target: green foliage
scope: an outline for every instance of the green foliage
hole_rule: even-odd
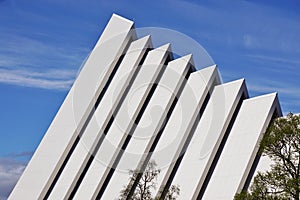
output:
[[[142,172],[138,170],[130,170],[129,173],[131,175],[129,184],[126,186],[124,188],[120,193],[120,195],[119,200],[155,200],[158,199],[153,197],[151,191],[155,190],[157,185],[156,183],[157,179],[157,178],[161,170],[156,168],[157,166],[155,162],[156,161],[150,161],[147,165],[146,169]],[[180,193],[180,191],[179,186],[176,186],[172,185],[168,191],[166,197],[163,199],[170,200],[176,200]],[[132,187],[137,180],[138,182],[135,188]],[[132,192],[132,189],[134,189],[134,192]]]
[[[261,150],[264,156],[268,156],[273,162],[270,170],[262,173],[261,172],[254,178],[254,182],[250,188],[250,192],[243,192],[236,195],[235,199],[243,199],[247,200],[258,199],[293,199],[300,200],[300,116],[290,113],[285,117],[276,119],[268,128],[260,144]]]

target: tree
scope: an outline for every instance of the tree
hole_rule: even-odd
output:
[[[129,174],[131,175],[129,184],[126,186],[124,186],[124,188],[120,193],[120,195],[119,200],[152,200],[157,199],[152,196],[152,195],[151,191],[155,189],[156,189],[157,184],[156,183],[157,178],[161,170],[156,168],[157,166],[155,162],[156,161],[150,161],[147,165],[145,170],[142,174],[139,170],[129,170]],[[172,185],[168,191],[166,196],[165,199],[168,200],[176,200],[180,192],[179,186],[176,186]],[[139,180],[135,188],[133,186],[136,180]],[[134,189],[134,192],[130,190]]]
[[[244,191],[236,195],[235,199],[251,200],[258,199],[291,199],[300,200],[300,115],[294,115],[291,113],[285,117],[279,118],[274,120],[267,130],[260,144],[260,150],[264,156],[268,156],[273,162],[269,171],[263,172],[259,172],[257,176],[255,176],[254,181],[250,188],[250,192]]]
[[[177,198],[180,194],[180,189],[178,185],[174,186],[176,185],[171,185],[171,186],[168,191],[165,197],[165,199],[170,200],[176,200]]]

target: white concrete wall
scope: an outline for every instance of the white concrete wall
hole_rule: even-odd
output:
[[[239,111],[240,98],[247,98],[247,90],[243,79],[221,85],[217,67],[213,66],[193,72],[184,80],[189,68],[193,63],[190,55],[167,62],[167,57],[172,57],[170,44],[156,48],[148,52],[146,49],[152,47],[150,37],[137,39],[133,26],[133,22],[113,14],[107,25],[36,151],[8,199],[68,199],[74,195],[74,199],[95,199],[101,190],[102,199],[113,199],[118,197],[120,192],[129,182],[128,170],[140,169],[149,159],[155,161],[161,171],[157,179],[157,188],[152,191],[158,198],[167,183],[178,185],[180,189],[179,199],[197,199],[203,185],[207,186],[202,199],[230,199],[243,188],[257,152],[259,142],[270,122],[275,109],[281,114],[280,107],[276,94],[265,95],[244,100]],[[216,157],[217,152],[224,137],[229,133],[223,151]],[[166,124],[166,117],[174,101],[174,106]],[[214,159],[219,158],[215,168],[211,167]],[[179,166],[175,165],[179,157],[183,157]],[[211,177],[207,176],[211,168]],[[151,147],[154,151],[149,153]],[[179,96],[178,101],[174,99]]]
[[[102,197],[104,199],[117,199],[124,186],[128,185],[130,176],[127,170],[136,169],[139,167],[139,163],[147,156],[156,136],[159,132],[164,124],[164,121],[171,106],[175,98],[178,97],[178,92],[183,83],[185,76],[189,69],[190,64],[192,64],[191,55],[171,61],[168,65],[145,111],[125,151],[120,161],[114,174],[110,180],[109,184]]]
[[[153,191],[154,194],[157,194],[159,189],[166,184],[167,177],[169,177],[177,159],[180,155],[185,142],[188,137],[197,117],[203,103],[209,91],[215,84],[214,80],[218,78],[218,74],[215,67],[211,67],[193,73],[191,74],[185,87],[179,99],[159,141],[150,159],[153,160],[157,163],[157,167],[162,170],[161,171],[158,177],[157,184],[158,185],[157,190]]]
[[[94,106],[95,101],[104,87],[108,78],[115,66],[119,57],[122,55],[126,47],[135,36],[133,28],[133,22],[119,16],[113,15],[80,73],[51,124],[40,144],[12,192],[9,199],[42,199],[46,193],[49,187],[66,157],[78,134]]]
[[[64,170],[60,176],[49,198],[54,200],[59,199],[68,198],[76,183],[91,154],[94,152],[95,144],[100,139],[103,134],[102,132],[108,124],[109,120],[116,112],[118,104],[122,103],[123,98],[127,93],[123,94],[130,82],[134,80],[133,75],[138,72],[140,67],[139,64],[146,51],[146,49],[151,47],[149,36],[132,42],[126,54],[107,90],[98,106],[87,127],[80,139],[80,141],[74,150]]]
[[[203,198],[208,200],[213,199],[233,199],[236,193],[241,191],[243,189],[245,182],[259,148],[259,143],[271,120],[273,115],[276,110],[281,114],[277,98],[277,93],[266,95],[248,99],[244,101],[233,126],[217,165],[213,173],[210,181],[205,191]]]
[[[147,56],[125,99],[108,132],[99,149],[95,154],[95,158],[92,163],[87,172],[74,198],[75,199],[90,199],[96,196],[107,176],[109,171],[115,160],[131,128],[135,125],[135,121],[143,105],[144,104],[152,86],[157,80],[158,76],[165,66],[163,66],[170,52],[170,44],[165,45],[150,51]]]
[[[215,156],[223,137],[238,103],[244,94],[248,94],[247,93],[243,80],[236,81],[216,86],[211,95],[211,97],[207,105],[185,153],[172,183],[179,186],[181,193],[179,199],[195,199],[198,197],[192,195],[196,193],[198,194],[212,162]],[[164,177],[166,180],[170,177]]]

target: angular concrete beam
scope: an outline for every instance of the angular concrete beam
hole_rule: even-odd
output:
[[[216,86],[206,107],[187,149],[179,166],[172,182],[173,185],[179,185],[181,193],[180,194],[179,199],[198,199],[194,194],[198,194],[201,188],[210,167],[215,157],[224,136],[228,128],[234,114],[239,108],[239,103],[248,95],[246,87],[243,79],[240,80]],[[190,183],[188,184],[182,184],[184,183]]]
[[[116,114],[118,109],[122,103],[127,94],[126,90],[131,86],[130,84],[134,79],[140,68],[140,63],[147,49],[151,47],[150,37],[148,36],[132,42],[110,84],[107,89],[107,91],[104,95],[89,123],[86,129],[82,135],[78,144],[74,150],[64,170],[54,187],[48,199],[59,199],[68,198],[73,190],[77,182],[79,177],[86,165],[92,152],[93,152],[97,142],[103,136],[101,130],[104,130],[112,116]]]
[[[92,110],[99,95],[105,86],[107,81],[117,62],[126,49],[131,40],[135,37],[135,33],[133,29],[133,22],[119,16],[113,15],[88,59],[68,94],[37,149],[11,194],[9,199],[40,199],[44,198],[48,191],[57,174],[63,166],[70,150]]]
[[[263,135],[272,119],[273,115],[276,111],[278,116],[281,116],[281,111],[276,93],[274,93],[245,100],[244,101],[238,114],[222,153],[206,189],[204,194],[203,199],[233,199],[236,193],[242,190],[248,177],[251,168],[253,164],[259,148],[259,143]]]
[[[178,98],[178,94],[184,83],[187,74],[193,63],[191,55],[190,55],[171,61],[168,65],[147,107],[145,110],[141,119],[120,161],[115,172],[110,180],[108,185],[101,198],[104,199],[117,199],[123,187],[129,184],[130,176],[128,172],[129,169],[134,170],[139,168],[139,164],[146,158],[154,142],[157,135],[159,135],[166,122],[167,115],[171,106],[176,98]]]
[[[173,168],[177,159],[180,155],[185,142],[189,136],[192,129],[197,120],[196,120],[203,105],[209,94],[208,94],[212,87],[219,83],[219,77],[218,72],[216,66],[206,68],[191,74],[182,92],[166,126],[151,156],[150,160],[154,160],[157,164],[157,166],[161,171],[158,177],[157,182],[157,186],[166,185],[164,177],[170,176],[170,169],[174,169]],[[156,191],[152,191],[154,195],[158,192],[159,186]]]
[[[115,161],[118,153],[120,150],[120,144],[124,143],[124,135],[126,136],[131,128],[136,125],[135,122],[149,94],[154,83],[157,82],[164,70],[164,65],[171,52],[169,43],[159,48],[150,51],[147,56],[144,62],[125,99],[119,111],[109,129],[100,147],[94,153],[95,156],[75,195],[74,199],[94,199],[93,195],[97,195],[108,174],[108,171]]]

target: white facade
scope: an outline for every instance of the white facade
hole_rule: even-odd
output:
[[[196,71],[191,54],[173,60],[171,43],[153,49],[150,36],[137,38],[132,22],[114,14],[107,25],[41,142],[10,196],[9,199],[112,199],[118,198],[120,192],[129,182],[128,170],[141,169],[144,164],[150,160],[154,160],[161,171],[158,177],[156,190],[152,192],[159,198],[166,186],[173,184],[178,185],[181,191],[178,199],[233,199],[235,194],[247,186],[255,168],[259,141],[274,116],[281,116],[281,110],[276,93],[249,98],[244,79],[222,84],[216,65]]]

